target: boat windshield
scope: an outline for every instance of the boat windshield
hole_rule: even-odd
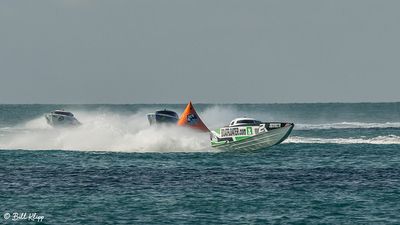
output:
[[[160,114],[169,115],[173,117],[177,117],[178,119],[178,116],[176,112],[168,110],[159,110],[161,111],[156,111],[156,114]]]
[[[240,125],[245,124],[247,124],[252,125],[257,124],[257,125],[261,123],[261,121],[253,120],[239,120],[235,123],[238,124],[242,124]]]
[[[69,112],[55,111],[54,114],[68,116],[73,117],[73,114]]]

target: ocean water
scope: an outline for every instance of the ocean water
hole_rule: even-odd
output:
[[[290,137],[282,144],[266,149],[249,152],[220,151],[210,148],[208,134],[200,134],[184,128],[168,127],[153,128],[148,126],[145,114],[164,107],[181,113],[186,105],[0,105],[0,224],[400,224],[400,103],[369,103],[347,104],[333,103],[329,104],[235,104],[221,105],[195,104],[196,109],[206,125],[213,129],[226,124],[235,117],[248,116],[267,121],[283,121],[294,122],[296,126]],[[56,129],[46,125],[43,114],[59,108],[72,111],[83,125],[79,127]]]

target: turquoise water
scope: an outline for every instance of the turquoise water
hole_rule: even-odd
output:
[[[44,217],[42,224],[266,224],[270,223],[319,224],[400,224],[400,103],[366,104],[282,104],[260,105],[195,105],[204,122],[211,128],[227,123],[236,116],[251,116],[264,120],[290,121],[296,123],[296,128],[288,140],[281,145],[253,152],[222,152],[211,149],[208,144],[208,136],[173,128],[149,128],[144,114],[161,107],[183,112],[183,105],[0,105],[0,222],[6,224],[32,224],[32,221],[5,219],[5,213],[36,213]],[[46,112],[57,108],[64,108],[72,111],[83,124],[80,128],[56,129],[47,126],[42,116]]]

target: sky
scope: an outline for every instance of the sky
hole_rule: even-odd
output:
[[[0,2],[0,103],[115,103],[185,103],[190,100],[197,103],[286,103],[319,102],[381,102],[400,101],[400,1],[340,0],[333,1],[327,0],[275,0],[200,0],[117,0],[113,1],[89,0],[39,0],[35,1],[5,0]]]

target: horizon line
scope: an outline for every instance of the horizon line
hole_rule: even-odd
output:
[[[198,102],[194,102],[192,101],[193,104],[198,104],[221,105],[230,105],[234,104],[243,105],[252,104],[256,105],[267,104],[283,104],[281,105],[288,104],[381,104],[400,103],[400,101],[385,101],[377,102],[373,101],[369,102],[365,101],[355,102],[338,102],[340,101],[334,102],[251,102],[247,103],[241,102],[222,102],[218,103]],[[0,105],[182,105],[187,104],[190,102],[184,103],[174,103],[170,102],[166,103],[107,103],[103,102],[105,103],[0,103]]]

